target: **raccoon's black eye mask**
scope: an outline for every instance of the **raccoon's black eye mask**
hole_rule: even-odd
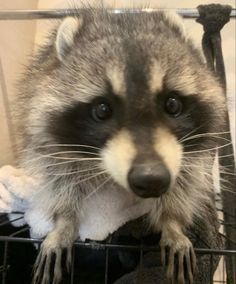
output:
[[[53,113],[51,116],[51,122],[47,130],[55,137],[58,143],[67,144],[80,144],[94,146],[100,148],[116,133],[122,128],[129,128],[130,120],[133,119],[132,123],[137,130],[137,126],[142,124],[142,118],[138,121],[134,118],[130,118],[130,114],[136,112],[139,116],[139,110],[135,109],[131,104],[127,104],[124,98],[109,94],[95,98],[94,100],[88,103],[79,102],[74,105],[69,107],[60,113]],[[208,132],[208,129],[211,122],[211,107],[203,101],[200,101],[198,95],[183,95],[176,91],[164,91],[156,95],[156,101],[149,107],[154,108],[147,112],[143,120],[147,115],[150,122],[150,129],[157,128],[161,126],[169,128],[171,132],[175,134],[179,140],[190,132],[196,129],[195,134]],[[145,127],[148,127],[148,123],[145,121]],[[205,140],[201,139],[200,144]]]
[[[177,91],[164,91],[157,95],[157,104],[158,112],[162,113],[158,118],[161,124],[166,126],[177,136],[178,140],[180,140],[191,132],[195,135],[202,133],[207,133],[211,127],[212,120],[214,119],[214,112],[213,107],[203,100],[200,99],[199,95],[195,94],[185,95]],[[190,151],[189,144],[194,144],[194,148],[199,147],[199,149],[206,146],[207,138],[201,138],[199,141],[195,138],[194,143],[191,140],[184,142],[184,146],[188,145],[188,149]],[[166,111],[163,115],[163,108]]]
[[[77,144],[94,146],[99,148],[103,146],[112,135],[121,128],[122,121],[121,119],[123,111],[120,100],[113,98],[109,98],[105,97],[99,97],[88,103],[79,102],[74,105],[69,107],[60,113],[53,113],[51,116],[51,122],[47,130],[54,136],[59,143],[66,144]]]

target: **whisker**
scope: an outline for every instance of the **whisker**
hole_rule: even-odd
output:
[[[196,173],[192,173],[188,167],[188,169],[184,168],[184,171],[188,173],[189,175],[195,179],[201,180],[201,177],[200,179],[197,175],[196,177]],[[212,174],[210,173],[199,171],[198,172],[198,173],[206,176],[212,177]]]
[[[234,176],[236,176],[236,173],[224,171],[219,171],[219,174],[229,175]],[[192,167],[202,169],[202,167],[197,165],[184,165],[183,167],[185,171],[186,167],[185,169],[186,166],[190,168]],[[205,175],[211,176],[212,174],[213,173],[209,173],[200,171],[198,172],[201,173]],[[207,169],[205,168],[206,170],[210,170],[210,171],[214,169],[211,167]]]
[[[194,139],[207,136],[215,137],[220,139],[224,139],[225,140],[230,141],[229,139],[222,137],[216,135],[230,134],[229,133],[231,132],[228,131],[224,132],[216,132],[212,133],[210,132],[206,133],[202,133],[198,134],[188,137],[184,138],[184,137],[178,141],[183,142]]]
[[[97,173],[94,175],[88,178],[83,179],[78,181],[76,184],[82,183],[89,180],[94,178],[100,175],[107,173],[105,169],[104,171],[102,171],[98,173]]]
[[[205,184],[211,188],[215,185],[214,184],[212,181],[213,176],[212,173],[202,172],[200,171],[198,172],[206,177],[206,179],[204,179],[204,184]],[[188,169],[184,168],[184,172],[186,173],[192,178],[201,184],[203,182],[202,177],[202,176],[199,177]],[[225,191],[230,193],[232,194],[236,194],[236,192],[233,191],[227,188],[227,185],[223,186],[221,184],[220,188],[221,192]],[[218,178],[219,182],[222,183],[231,185],[231,181],[228,180],[221,177]],[[184,183],[188,183],[188,178],[181,176],[179,181],[178,179],[178,183],[180,182]]]
[[[87,172],[98,169],[101,169],[101,167],[97,166],[95,167],[94,167],[86,169],[74,171],[68,172],[57,173],[45,174],[48,176],[64,176],[77,174]]]
[[[45,156],[44,157],[56,159],[61,160],[66,160],[81,161],[90,161],[99,160],[99,161],[103,159],[101,158],[70,158],[66,157],[50,156],[47,155]]]
[[[54,163],[48,164],[43,167],[39,167],[41,168],[45,168],[57,166],[68,164],[70,164],[75,162],[77,162],[73,160],[71,161],[66,161]]]
[[[57,152],[48,154],[45,155],[49,155],[51,156],[57,154],[88,154],[98,156],[101,154],[85,151],[61,151]],[[39,155],[43,155],[45,154],[41,154]]]
[[[67,160],[74,161],[86,161],[103,160],[100,158],[92,157],[88,158],[76,157],[66,157],[54,156],[60,154],[60,152],[54,152],[56,153],[46,154],[39,154],[39,156],[31,159],[25,162],[28,163],[29,163],[40,160],[44,158],[48,158],[58,160],[64,160],[69,161]],[[65,155],[65,152],[64,153]]]
[[[191,151],[187,152],[183,152],[186,154],[195,153],[200,153],[207,152],[219,149],[226,147],[233,144],[232,143],[232,142],[219,146],[215,147],[201,150]]]
[[[96,177],[105,173],[105,171],[102,171],[95,174],[93,173],[83,175],[83,179],[79,180],[77,179],[76,178],[77,182],[75,182],[75,178],[68,180],[70,179],[65,179],[61,181],[64,181],[62,182],[68,185],[66,186],[72,186],[74,187],[79,184],[90,180]],[[54,183],[59,178],[61,177],[59,176],[57,176],[57,177],[51,180],[45,184],[43,184],[44,188],[48,187],[49,185]],[[62,176],[63,178],[65,177],[63,176]]]
[[[218,158],[231,157],[236,155],[232,153],[233,154],[222,155],[218,155]]]
[[[184,139],[188,137],[190,137],[188,136],[195,132],[203,126],[203,124],[201,125],[198,127],[197,127],[193,130],[192,130],[187,134],[180,139],[179,138],[179,142],[182,142],[183,140]]]
[[[108,177],[105,181],[100,184],[96,189],[87,195],[84,199],[85,200],[92,196],[93,195],[98,192],[99,189],[103,186],[109,181],[111,180],[111,177]]]
[[[182,160],[188,160],[188,161],[192,159],[202,160],[206,160],[208,159],[209,161],[209,157],[211,159],[214,157],[210,156],[211,157],[207,156],[204,157],[203,155],[202,157],[190,156],[189,155],[186,157],[182,157]],[[219,155],[216,157],[220,158],[230,157],[234,156],[232,157],[236,156],[232,153],[233,154],[223,155]]]
[[[213,138],[226,141],[229,142],[231,142],[231,140],[226,138],[213,135],[198,135],[200,136],[190,137],[187,139],[181,142],[184,142],[200,138],[210,137]]]
[[[81,183],[83,183],[99,176],[100,175],[107,173],[105,172],[107,171],[103,170],[94,174],[94,172],[92,173],[82,175],[81,179],[79,181],[78,178],[73,177],[73,175],[69,175],[67,179],[65,179],[65,175],[61,177],[64,179],[60,180],[60,175],[54,176],[53,178],[47,179],[43,179],[39,177],[39,190],[43,189],[47,189],[49,187],[55,187],[54,182],[58,182],[59,181],[61,185],[62,186],[66,185],[66,187],[71,186],[75,187],[77,185]],[[42,184],[41,182],[42,180]],[[46,181],[48,182],[45,182]]]
[[[24,152],[26,152],[32,150],[42,149],[54,147],[74,147],[89,148],[99,150],[100,150],[102,149],[94,146],[93,146],[81,144],[49,144],[47,145],[43,145],[35,147],[32,147],[19,151],[19,153]]]
[[[226,188],[220,190],[222,191],[220,192],[224,191],[228,192],[232,194],[236,194],[236,192],[230,190]]]
[[[224,171],[219,171],[220,175],[221,174],[229,175],[236,176],[236,173]]]
[[[183,167],[187,167],[192,168],[190,167],[199,168],[203,169],[203,166],[201,165],[187,164],[183,164]],[[209,168],[206,169],[210,170],[213,169],[212,165],[211,167],[210,165]],[[205,169],[207,168],[205,167],[204,167]]]
[[[193,162],[199,161],[203,162],[201,161],[204,160],[202,161],[212,159],[212,157],[208,155],[206,156],[199,156],[201,157],[195,156],[186,156],[188,157],[183,156],[182,159],[184,161],[190,161],[191,165],[192,163],[193,159],[195,161]],[[185,155],[185,152],[184,153]]]
[[[184,145],[184,148],[191,147],[199,146],[199,144],[187,144],[189,145]]]
[[[58,156],[56,155],[67,154],[90,154],[94,155],[99,156],[99,154],[87,152],[85,151],[60,151],[52,153],[44,154],[39,153],[38,155],[41,157],[46,157],[61,158],[71,159],[70,157],[64,157]],[[73,157],[72,159],[77,159],[81,157],[79,157]]]
[[[235,164],[227,164],[229,165],[220,166],[224,169],[225,169],[229,168],[232,169],[232,166]]]
[[[184,164],[183,166],[183,170],[188,171],[192,168],[192,167],[202,169],[206,171],[202,172],[204,171],[199,171],[197,172],[208,176],[212,176],[212,173],[213,167],[208,167],[208,168],[204,166],[203,168],[201,165],[194,165],[190,164],[188,165]],[[236,174],[236,173],[225,171],[224,171],[220,169],[217,170],[219,170],[219,174],[223,174],[235,176]],[[191,174],[196,177],[196,175],[192,173]],[[187,166],[188,168],[185,167]]]

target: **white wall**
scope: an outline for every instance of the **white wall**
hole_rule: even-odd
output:
[[[31,53],[34,44],[35,26],[35,22],[31,21],[0,21],[0,62],[2,63],[0,67],[0,166],[5,164],[14,162],[14,156],[12,150],[12,134],[11,136],[12,128],[8,126],[11,125],[9,109],[12,105],[7,101],[11,102],[16,94],[15,87],[15,83],[20,72],[22,72],[22,68],[27,59],[27,55]],[[37,5],[37,0],[15,0],[13,1],[0,1],[0,10],[5,9],[36,9]],[[4,88],[3,78],[6,84],[6,88]],[[1,69],[2,67],[3,74],[1,74]]]

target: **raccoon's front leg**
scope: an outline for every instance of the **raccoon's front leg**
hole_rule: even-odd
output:
[[[172,281],[175,277],[175,273],[174,264],[175,256],[177,256],[178,269],[177,272],[177,284],[184,284],[189,282],[191,284],[193,283],[193,276],[196,264],[196,259],[192,243],[185,234],[184,234],[180,224],[176,221],[168,220],[162,226],[162,234],[160,242],[161,249],[162,263],[164,266],[166,263],[166,249],[169,248],[169,254],[167,262],[167,268],[166,275],[167,279]],[[187,269],[186,274],[184,270],[185,264]]]
[[[36,260],[34,267],[34,271],[33,284],[47,284],[52,283],[54,284],[59,283],[62,277],[61,265],[63,251],[66,251],[66,267],[68,271],[71,263],[71,251],[74,240],[77,238],[78,230],[78,220],[75,216],[71,216],[71,215],[66,217],[62,216],[57,216],[54,230],[49,233],[46,237],[42,243],[39,254]],[[53,280],[50,280],[50,271],[53,270]]]

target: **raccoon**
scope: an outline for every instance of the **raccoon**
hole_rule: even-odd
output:
[[[40,186],[29,202],[29,208],[24,217],[37,233],[47,235],[42,243],[39,255],[35,264],[34,283],[49,283],[51,257],[56,256],[54,267],[54,284],[61,281],[61,258],[63,249],[67,249],[67,262],[68,268],[71,260],[71,248],[78,235],[78,230],[83,213],[83,205],[86,200],[102,190],[116,190],[129,192],[135,200],[142,201],[147,206],[149,224],[154,232],[163,232],[160,243],[163,264],[167,263],[166,277],[172,280],[174,276],[174,257],[178,257],[178,269],[176,283],[193,283],[193,277],[196,261],[192,243],[186,235],[187,228],[191,226],[195,217],[204,218],[203,212],[212,204],[213,191],[211,177],[214,154],[222,137],[219,131],[224,125],[226,106],[222,88],[217,80],[206,67],[200,53],[186,35],[182,21],[176,14],[168,12],[117,14],[101,9],[79,11],[77,16],[65,18],[51,35],[49,41],[31,62],[21,83],[17,113],[18,129],[21,137],[19,165],[40,180]],[[166,248],[170,250],[166,261]],[[187,272],[183,271],[186,262]]]

